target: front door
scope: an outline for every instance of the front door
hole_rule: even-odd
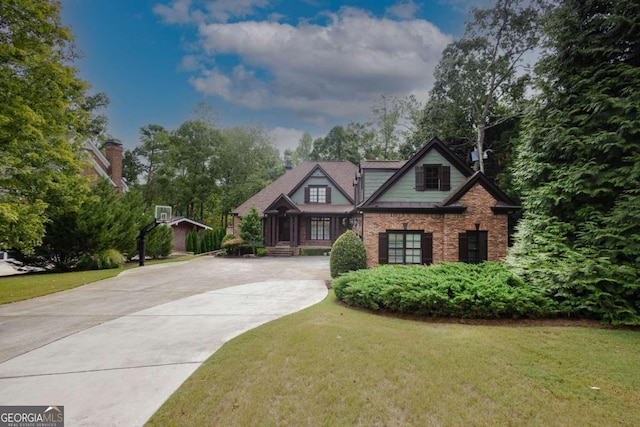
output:
[[[278,241],[283,242],[288,242],[291,240],[290,227],[290,217],[279,217],[278,228],[279,229],[278,234]]]

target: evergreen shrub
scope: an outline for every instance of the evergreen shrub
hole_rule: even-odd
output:
[[[348,230],[337,238],[330,252],[330,268],[332,277],[337,277],[341,274],[366,268],[366,252],[363,242],[357,234],[351,230]]]
[[[146,250],[146,255],[155,258],[169,256],[173,250],[173,229],[169,226],[158,226],[147,235]]]
[[[445,263],[432,266],[380,266],[374,269],[364,270],[348,273],[333,281],[332,286],[338,299],[350,305],[370,309],[424,316],[471,318],[531,318],[552,317],[557,314],[557,303],[537,289],[529,285],[510,271],[504,263],[494,262],[486,262],[481,264]]]

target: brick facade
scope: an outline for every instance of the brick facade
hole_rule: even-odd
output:
[[[468,208],[461,214],[443,213],[425,213],[387,212],[381,213],[365,212],[361,220],[362,236],[365,245],[367,256],[367,266],[372,267],[378,264],[378,235],[388,230],[402,230],[406,222],[408,230],[419,230],[433,233],[433,263],[459,261],[458,234],[466,231],[475,230],[475,224],[479,222],[481,231],[488,231],[488,260],[501,260],[507,255],[508,237],[508,214],[495,214],[490,208],[496,204],[494,197],[481,185],[475,185],[458,201]]]

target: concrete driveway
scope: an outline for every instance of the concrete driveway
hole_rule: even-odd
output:
[[[192,261],[151,266],[125,271],[117,277],[37,299],[0,306],[0,405],[64,405],[66,426],[89,426],[142,425],[177,388],[212,354],[229,339],[266,322],[315,304],[327,296],[325,281],[330,278],[327,257],[236,259],[204,257]]]

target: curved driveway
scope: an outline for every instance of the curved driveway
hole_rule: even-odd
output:
[[[64,405],[66,426],[87,425],[142,425],[175,390],[212,354],[226,341],[261,324],[317,303],[327,296],[325,281],[329,279],[328,257],[236,259],[204,257],[187,262],[164,264],[128,270],[116,277],[71,290],[31,300],[0,306],[0,405]]]

